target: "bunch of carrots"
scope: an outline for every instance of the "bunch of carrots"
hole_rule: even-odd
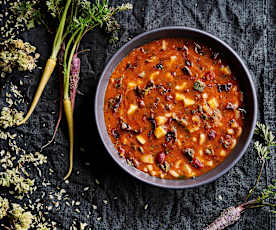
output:
[[[46,65],[32,103],[24,119],[17,124],[20,125],[24,124],[30,117],[35,109],[46,85],[52,74],[58,62],[63,76],[61,96],[63,103],[61,103],[59,117],[53,137],[51,141],[53,140],[60,122],[62,113],[62,104],[67,121],[70,145],[69,164],[69,169],[64,179],[68,178],[72,172],[73,164],[74,138],[74,122],[73,115],[76,93],[79,81],[80,67],[80,60],[78,56],[79,52],[78,49],[81,41],[87,32],[99,27],[106,26],[108,32],[114,33],[118,30],[119,26],[114,17],[115,14],[124,10],[132,9],[132,4],[125,4],[115,7],[109,7],[107,0],[98,0],[93,4],[86,0],[66,0],[64,5],[63,1],[55,0],[51,0],[60,8],[59,12],[64,12],[59,16],[59,24],[55,36],[52,48],[52,53],[46,63]]]

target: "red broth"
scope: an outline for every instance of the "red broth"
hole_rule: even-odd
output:
[[[108,133],[114,145],[121,157],[125,158],[129,164],[144,172],[157,177],[171,179],[196,177],[205,173],[217,166],[229,155],[236,144],[242,132],[243,120],[242,104],[243,96],[239,88],[238,83],[226,60],[222,59],[218,53],[214,52],[203,44],[199,44],[187,39],[173,39],[169,38],[151,42],[133,50],[118,65],[112,74],[106,91],[104,109],[105,121]]]

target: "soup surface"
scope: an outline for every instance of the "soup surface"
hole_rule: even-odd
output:
[[[234,74],[228,65],[227,60],[222,59],[220,55],[204,45],[190,40],[178,38],[174,39],[170,38],[151,42],[135,49],[121,61],[113,72],[106,90],[104,109],[105,121],[108,133],[114,145],[121,157],[125,158],[129,164],[144,172],[157,177],[171,179],[196,177],[203,174],[214,168],[226,158],[235,146],[242,132],[243,118],[243,112],[242,105],[243,97]]]

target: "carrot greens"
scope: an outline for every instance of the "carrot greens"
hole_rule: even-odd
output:
[[[61,119],[62,113],[62,103],[64,110],[67,121],[70,144],[69,157],[70,160],[68,172],[64,179],[70,176],[73,166],[74,131],[74,127],[73,114],[77,89],[79,80],[80,68],[80,60],[78,56],[81,51],[78,50],[82,39],[86,33],[93,30],[98,27],[101,28],[105,27],[107,32],[112,34],[110,41],[114,42],[118,39],[117,32],[119,28],[119,24],[114,17],[116,13],[118,13],[124,10],[132,9],[132,5],[127,3],[120,6],[113,7],[109,6],[107,0],[97,0],[93,3],[87,0],[49,0],[45,2],[37,0],[35,1],[26,1],[15,5],[14,8],[19,16],[23,19],[28,29],[33,28],[35,23],[41,24],[45,24],[48,29],[46,22],[50,15],[53,20],[49,20],[49,24],[57,24],[55,36],[52,47],[52,53],[47,61],[39,84],[32,103],[24,119],[18,122],[18,126],[24,124],[30,117],[39,101],[44,89],[56,66],[57,62],[57,58],[59,58],[59,65],[62,63],[60,70],[62,72],[61,91],[61,99],[59,116],[52,139],[47,144],[42,147],[42,149],[49,145],[53,141]],[[46,7],[48,15],[43,14],[43,7]]]
[[[249,190],[248,194],[245,199],[244,203],[243,203],[236,207],[231,206],[222,212],[220,217],[218,218],[212,223],[207,227],[203,230],[220,230],[225,228],[233,224],[240,219],[241,213],[248,209],[252,208],[269,207],[276,217],[276,180],[274,179],[271,184],[266,188],[262,190],[261,194],[254,199],[248,200],[254,193],[261,178],[262,174],[265,164],[270,158],[271,147],[276,145],[275,138],[269,126],[261,123],[257,122],[255,130],[255,134],[261,139],[263,143],[256,141],[254,144],[254,149],[257,151],[259,160],[261,161],[261,168],[259,172],[255,183],[253,187]]]

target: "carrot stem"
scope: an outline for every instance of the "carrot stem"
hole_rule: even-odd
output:
[[[74,129],[73,114],[71,104],[71,102],[69,98],[65,98],[63,101],[64,105],[64,110],[67,121],[69,135],[70,147],[69,145],[70,150],[69,159],[69,169],[65,177],[64,178],[65,181],[71,174],[73,166],[73,157],[74,139]]]
[[[79,28],[78,30],[76,30],[70,38],[66,46],[65,52],[64,55],[64,71],[66,71],[67,67],[67,62],[66,62],[67,60],[68,52],[71,44],[73,40],[77,34],[80,30]]]
[[[37,90],[34,97],[33,101],[29,110],[27,114],[23,120],[18,123],[18,125],[22,125],[23,124],[28,120],[35,108],[38,102],[45,87],[50,77],[53,72],[56,65],[56,58],[49,58],[47,61],[43,74],[41,79]]]
[[[71,0],[67,0],[62,16],[57,32],[54,41],[53,48],[52,52],[51,57],[55,57],[56,58],[61,47],[64,37],[63,33],[66,20],[67,16],[67,14],[69,7],[71,3]]]
[[[253,188],[250,189],[249,193],[245,199],[246,202],[251,196],[255,190],[260,180],[265,164],[265,160],[263,158],[262,163],[262,165],[260,170],[256,181],[253,187]]]

